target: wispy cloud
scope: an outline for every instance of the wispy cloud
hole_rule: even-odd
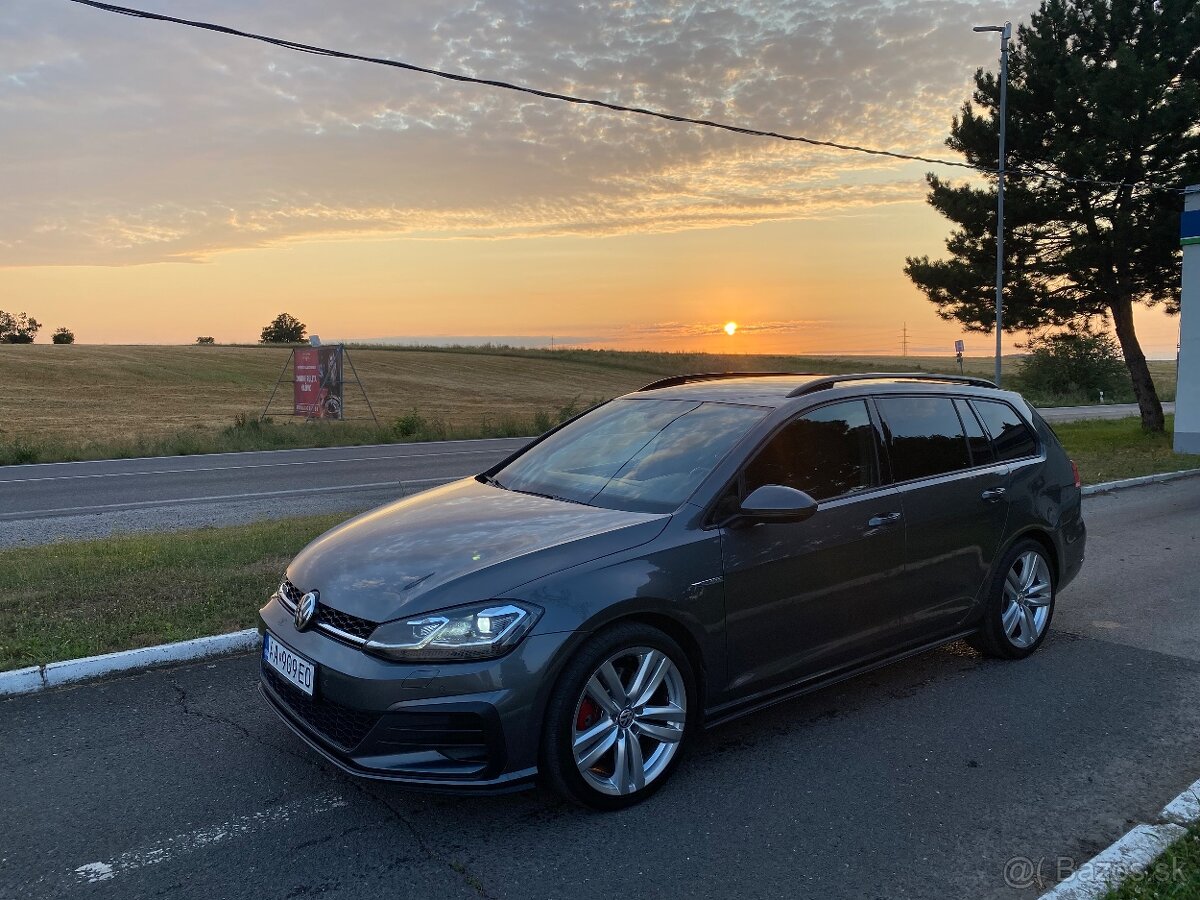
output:
[[[348,62],[317,58],[163,24],[111,16],[53,0],[6,8],[0,35],[0,108],[6,144],[0,168],[0,265],[79,264],[123,265],[166,260],[197,260],[220,251],[316,237],[407,235],[426,238],[491,238],[674,230],[828,215],[920,198],[922,168],[575,108]],[[966,94],[969,75],[989,54],[968,30],[977,20],[1018,16],[1019,10],[998,1],[920,0],[827,2],[590,0],[577,4],[512,0],[318,3],[215,0],[182,12],[300,40],[700,116],[919,153],[941,153],[949,117]],[[179,12],[178,4],[144,0],[148,7]]]

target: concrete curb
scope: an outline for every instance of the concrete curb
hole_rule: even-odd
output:
[[[86,658],[57,662],[0,673],[0,697],[27,694],[50,688],[115,674],[137,671],[153,667],[250,650],[259,644],[258,630],[249,629],[229,634],[204,637],[188,641],[124,651]],[[1127,479],[1083,487],[1082,494],[1087,496],[1200,475],[1200,468]]]
[[[1151,484],[1162,483],[1189,477],[1200,476],[1200,468],[1129,478],[1082,487],[1083,496],[1088,496]]]
[[[1185,834],[1189,825],[1200,823],[1200,779],[1182,792],[1159,813],[1159,824],[1139,824],[1114,843],[1074,871],[1070,876],[1042,895],[1040,900],[1095,900],[1130,877],[1146,872],[1169,846]]]
[[[250,650],[258,646],[261,637],[255,628],[242,631],[168,644],[122,651],[85,658],[57,662],[0,673],[0,697],[20,695],[110,675],[138,671],[158,666],[172,664]]]

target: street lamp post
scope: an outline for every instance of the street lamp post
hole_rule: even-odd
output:
[[[999,129],[997,216],[997,242],[995,290],[996,324],[995,383],[1000,387],[1001,381],[1003,307],[1004,243],[1004,217],[1006,116],[1008,69],[1008,43],[1011,36],[1011,23],[1007,22],[1000,26],[977,26],[972,29],[976,32],[999,32],[1001,37]]]

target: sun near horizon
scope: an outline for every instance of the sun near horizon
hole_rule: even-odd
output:
[[[478,86],[449,86],[414,74],[325,60],[176,28],[146,29],[69,3],[15,6],[0,75],[9,141],[0,173],[0,308],[43,322],[42,343],[58,326],[72,329],[80,343],[191,343],[202,334],[222,343],[251,343],[281,310],[297,317],[324,340],[518,339],[524,345],[725,352],[778,353],[951,355],[962,328],[944,320],[903,274],[906,256],[943,256],[949,225],[925,203],[925,163],[880,160],[511,96]],[[510,1],[356,5],[354,16],[305,0],[289,5],[286,17],[261,0],[248,0],[227,11],[241,28],[260,33],[321,34],[324,44],[351,51],[431,61],[452,46],[457,66],[561,90],[866,145],[883,141],[900,152],[943,156],[943,138],[989,51],[961,38],[980,17],[979,1],[943,10],[937,32],[908,40],[889,7],[850,8],[802,0],[792,16],[739,0],[719,28],[695,16],[664,16],[624,4],[523,6]],[[1138,306],[1138,328],[1148,355],[1174,357],[1177,320]],[[739,47],[801,48],[783,69],[751,65]],[[990,352],[988,335],[967,334],[968,354]],[[561,24],[550,34],[528,24],[543,15]],[[878,80],[876,71],[919,72],[922,77]],[[826,77],[831,58],[840,60],[840,78]],[[736,307],[742,326],[716,315]]]

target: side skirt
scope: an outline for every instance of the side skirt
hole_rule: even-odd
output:
[[[877,660],[869,663],[834,669],[719,706],[707,711],[703,728],[710,729],[761,710],[816,691],[869,672],[924,653],[974,634],[978,629],[970,628]]]

